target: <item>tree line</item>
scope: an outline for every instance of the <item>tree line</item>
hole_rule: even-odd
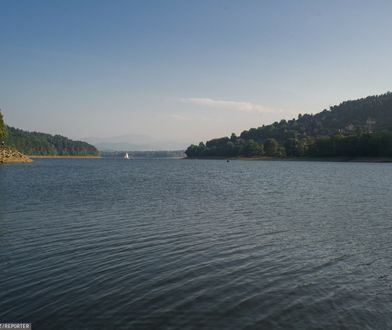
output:
[[[2,140],[6,137],[7,133],[6,124],[5,126],[3,115],[1,111],[0,112],[0,139]]]
[[[72,140],[60,135],[53,135],[36,132],[30,132],[7,126],[6,128],[8,133],[5,139],[6,144],[14,147],[26,155],[42,155],[65,156],[80,156],[89,155],[94,156],[99,154],[99,151],[93,146],[85,142]]]
[[[392,133],[381,133],[365,134],[349,136],[338,135],[332,136],[325,136],[317,138],[309,138],[305,140],[289,139],[282,145],[275,138],[268,138],[262,144],[252,140],[237,139],[234,141],[228,138],[216,139],[209,141],[205,144],[201,142],[199,145],[191,145],[185,152],[188,158],[239,157],[256,157],[260,156],[281,157],[392,157]]]
[[[186,152],[187,157],[192,158],[215,157],[251,157],[262,156],[285,157],[333,157],[338,156],[361,157],[392,157],[392,93],[388,93],[352,101],[347,101],[316,114],[299,114],[297,119],[285,120],[244,131],[237,137],[234,133],[229,137],[219,138],[189,146]]]

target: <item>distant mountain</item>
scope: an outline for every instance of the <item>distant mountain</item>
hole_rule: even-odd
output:
[[[233,157],[242,156],[249,157],[266,155],[271,156],[379,156],[392,156],[392,93],[388,93],[376,96],[372,96],[352,101],[347,101],[332,107],[314,115],[310,114],[299,115],[297,119],[285,120],[268,125],[243,131],[238,138],[234,133],[229,137],[214,139],[198,145],[192,145],[186,150],[187,157]]]
[[[167,151],[132,151],[128,152],[129,156],[133,159],[139,158],[144,159],[150,159],[173,158],[184,158],[185,156],[185,151],[183,150],[169,150]],[[100,155],[103,157],[114,158],[124,158],[124,155],[125,151],[101,151]]]
[[[163,150],[161,151],[170,150],[181,150],[185,149],[186,144],[168,140],[158,139],[146,135],[132,134],[117,136],[100,138],[92,137],[84,138],[85,141],[92,144],[96,147],[101,151],[150,151]]]
[[[104,142],[98,142],[94,143],[90,142],[92,144],[99,150],[102,151],[113,152],[118,151],[122,151],[139,150],[137,151],[146,150],[150,150],[152,146],[146,145],[141,145],[128,143],[122,142],[124,143],[118,142],[120,143]]]
[[[30,132],[7,126],[8,135],[5,141],[7,145],[15,147],[21,152],[27,155],[49,155],[72,156],[94,156],[99,154],[99,151],[93,146],[85,142],[71,140],[60,135],[52,135],[44,133],[34,132]]]

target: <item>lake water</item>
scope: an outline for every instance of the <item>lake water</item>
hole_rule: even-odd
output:
[[[392,164],[314,162],[179,160],[43,159],[28,165],[0,166],[0,322],[32,322],[34,329],[318,329],[392,329]]]

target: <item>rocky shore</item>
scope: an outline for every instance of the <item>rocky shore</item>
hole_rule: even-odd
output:
[[[14,148],[5,146],[0,146],[0,164],[3,163],[28,163],[33,161],[28,157],[24,155]]]

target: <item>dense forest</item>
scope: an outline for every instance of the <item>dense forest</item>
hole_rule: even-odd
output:
[[[197,145],[192,145],[185,151],[188,158],[217,157],[251,157],[262,156],[285,157],[333,157],[337,156],[350,157],[392,157],[392,93],[388,93],[376,96],[372,96],[352,101],[346,101],[314,115],[310,114],[298,115],[298,119],[286,120],[244,131],[237,137],[234,133],[229,137],[224,137],[210,140],[205,143],[201,142]]]
[[[7,126],[7,135],[5,139],[5,143],[10,146],[13,146],[26,155],[44,155],[73,156],[98,155],[98,150],[93,146],[85,142],[79,141],[74,141],[60,135],[52,135],[43,133],[23,131],[23,130]]]

